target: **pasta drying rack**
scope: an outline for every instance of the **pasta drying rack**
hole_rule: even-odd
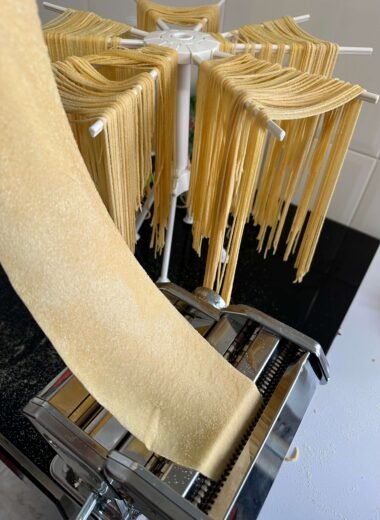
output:
[[[205,18],[191,30],[180,28],[172,29],[162,18],[157,21],[158,30],[150,33],[134,28],[130,31],[137,39],[121,39],[121,45],[128,48],[134,48],[151,44],[164,46],[176,49],[178,56],[178,70],[177,79],[175,165],[172,186],[170,210],[167,229],[160,276],[158,282],[169,282],[169,267],[172,248],[176,210],[178,197],[189,190],[190,179],[189,156],[189,127],[191,84],[191,64],[200,64],[203,60],[228,56],[230,55],[219,51],[220,43],[210,35],[200,31],[208,24]],[[143,207],[137,219],[136,226],[138,233],[153,203],[153,189],[148,195]],[[369,47],[339,47],[339,54],[371,54],[374,50]],[[268,121],[268,131],[278,139],[283,140],[286,134],[274,121]],[[379,95],[368,92],[364,92],[361,96],[363,100],[373,103],[378,103]],[[42,2],[45,8],[60,13],[64,12],[66,8],[47,2]],[[309,21],[310,15],[301,15],[293,18],[298,23]],[[101,130],[101,126],[94,124],[89,131],[94,137]],[[221,0],[217,4],[224,14],[225,0]],[[192,224],[192,216],[188,213],[184,219],[186,223]],[[237,51],[245,49],[243,45],[237,44],[235,47]],[[222,261],[229,261],[223,249]],[[221,34],[228,38],[232,34],[228,32]],[[260,45],[256,45],[256,51],[260,52]]]

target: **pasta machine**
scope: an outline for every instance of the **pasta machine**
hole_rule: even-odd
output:
[[[196,471],[178,465],[150,451],[95,400],[68,369],[63,370],[46,388],[25,407],[24,412],[57,453],[51,464],[51,473],[64,489],[82,508],[77,518],[120,519],[140,519],[146,517],[151,520],[253,519],[257,517],[312,397],[318,383],[326,383],[329,378],[328,364],[320,345],[305,335],[253,308],[243,305],[233,305],[223,308],[217,295],[201,287],[193,294],[169,283],[160,285],[160,289],[172,303],[221,355],[256,384],[262,396],[262,403],[232,460],[225,469],[219,481],[212,481]]]

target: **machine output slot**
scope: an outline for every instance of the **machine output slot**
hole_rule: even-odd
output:
[[[246,322],[240,331],[236,336],[234,340],[226,352],[224,356],[227,361],[234,366],[237,367],[243,357],[246,353],[251,343],[256,336],[259,329],[257,327],[251,320],[246,320]]]
[[[98,412],[88,424],[82,429],[87,433],[91,435],[91,433],[96,430],[95,429],[100,422],[107,416],[108,412],[108,411],[101,407],[98,411]]]
[[[153,455],[154,455],[152,451],[148,450],[144,444],[135,437],[131,435],[126,441],[119,449],[118,451],[132,460],[144,466],[146,465]]]
[[[108,450],[114,449],[117,445],[128,432],[111,414],[107,412],[107,413],[99,422],[96,426],[91,433],[91,437],[102,446]]]
[[[84,425],[90,421],[98,411],[101,408],[98,402],[90,395],[74,410],[74,411],[69,417],[70,420],[78,426],[82,428],[84,427]]]
[[[73,376],[61,387],[60,391],[53,396],[49,401],[51,405],[62,413],[65,417],[69,417],[90,395],[89,393],[83,386],[75,376]]]
[[[192,326],[197,332],[203,336],[207,336],[206,335],[214,325],[215,321],[214,319],[196,309],[191,309],[187,309],[186,318]]]
[[[231,319],[228,315],[224,315],[214,326],[208,334],[206,338],[209,343],[214,347],[217,352],[224,356],[229,348],[243,328],[247,320],[244,318]]]
[[[279,343],[279,338],[275,335],[264,329],[261,329],[258,333],[255,338],[247,348],[241,359],[236,366],[239,371],[246,376],[253,382],[256,382],[262,372],[274,353]]]

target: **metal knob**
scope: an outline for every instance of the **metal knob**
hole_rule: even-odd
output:
[[[194,294],[199,298],[204,301],[205,301],[210,304],[214,307],[218,309],[222,309],[226,307],[227,306],[225,302],[221,296],[219,294],[212,290],[204,287],[199,287],[195,289]]]

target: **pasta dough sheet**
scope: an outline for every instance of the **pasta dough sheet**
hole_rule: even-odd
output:
[[[155,287],[126,246],[103,205],[80,155],[67,122],[51,72],[47,51],[43,41],[35,4],[32,0],[3,0],[0,24],[0,42],[2,53],[0,68],[0,124],[3,130],[0,145],[0,259],[14,287],[64,360],[92,395],[149,448],[178,463],[198,470],[211,478],[216,478],[261,400],[257,388],[232,367],[201,338]]]

